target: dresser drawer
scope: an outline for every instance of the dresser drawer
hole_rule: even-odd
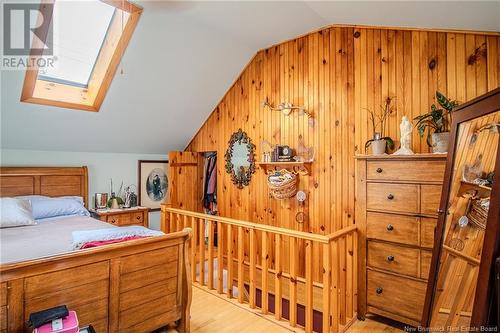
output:
[[[435,228],[437,223],[437,219],[433,218],[426,218],[422,217],[421,220],[421,231],[420,229],[421,237],[420,247],[430,248],[433,248],[434,244],[434,236]]]
[[[424,279],[428,279],[430,268],[432,256],[432,252],[430,251],[426,251],[422,250],[421,253],[421,269],[420,278]]]
[[[418,189],[419,185],[407,184],[397,184],[375,183],[367,183],[367,209],[384,210],[397,212],[418,213],[419,211]]]
[[[419,249],[404,247],[398,245],[369,241],[367,253],[368,254],[367,261],[368,266],[406,275],[416,277],[418,277],[419,255]]]
[[[438,208],[440,203],[442,186],[440,185],[421,185],[421,213],[424,214],[437,215]]]
[[[384,240],[404,244],[414,245],[418,246],[418,217],[405,216],[401,215],[371,212],[367,212],[367,237],[373,239]]]
[[[382,273],[369,270],[367,277],[367,299],[368,305],[417,321],[421,320],[426,289],[426,283],[389,274]]]
[[[425,160],[417,161],[405,162],[398,160],[386,161],[388,160],[381,160],[377,161],[367,161],[367,180],[383,180],[406,181],[414,181],[418,182],[423,181],[436,181],[440,182],[443,180],[445,165],[444,161]]]

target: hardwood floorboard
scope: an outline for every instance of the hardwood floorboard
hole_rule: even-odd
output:
[[[303,332],[303,330],[296,328],[289,328],[281,326],[266,316],[260,315],[253,310],[244,308],[235,304],[224,296],[220,297],[193,284],[193,296],[191,308],[191,333],[232,333],[236,332],[241,333],[276,333]],[[356,321],[345,333],[395,333],[402,332],[402,326],[395,322],[376,316],[367,316],[366,321]],[[165,333],[173,333],[178,332],[174,329],[170,328]],[[288,325],[284,320],[283,325]]]

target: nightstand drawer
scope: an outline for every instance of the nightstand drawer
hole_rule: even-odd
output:
[[[367,208],[375,210],[384,210],[397,212],[418,213],[419,211],[418,185],[408,184],[397,184],[375,183],[367,183]]]
[[[442,161],[425,160],[417,161],[411,161],[411,168],[408,167],[409,163],[402,162],[398,160],[387,161],[381,160],[377,161],[367,161],[367,180],[384,180],[407,181],[414,181],[418,182],[425,181],[436,181],[440,182],[443,180],[445,165]]]
[[[137,213],[133,213],[131,219],[131,223],[136,224],[141,224],[141,226],[144,222],[144,216],[143,212],[135,212]]]
[[[115,225],[124,225],[131,224],[131,218],[130,214],[114,214],[116,215],[111,215],[107,216],[107,222],[112,224]]]
[[[367,282],[367,301],[369,305],[383,310],[389,312],[418,321],[421,320],[426,290],[426,283],[389,274],[372,271],[368,271]]]
[[[418,245],[418,217],[405,216],[401,215],[371,212],[367,212],[367,237],[373,239],[384,240],[403,244]]]
[[[368,266],[406,275],[414,277],[418,277],[419,257],[419,249],[404,247],[398,245],[369,241],[367,253],[368,255],[367,262]]]

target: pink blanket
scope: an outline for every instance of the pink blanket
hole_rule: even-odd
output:
[[[127,236],[129,237],[125,237],[117,239],[98,241],[93,241],[84,243],[81,248],[82,249],[97,247],[110,244],[123,242],[131,240],[140,239],[148,237],[149,236]]]

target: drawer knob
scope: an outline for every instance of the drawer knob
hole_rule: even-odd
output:
[[[111,219],[111,223],[113,223],[113,224],[117,222],[113,219],[112,221]]]
[[[388,231],[392,231],[394,229],[393,225],[389,224],[388,224],[386,228]]]
[[[383,289],[384,288],[379,287],[376,289],[376,293],[380,295],[381,293],[382,295]]]
[[[387,257],[387,261],[389,262],[393,262],[395,258],[393,257],[395,256],[390,255]]]
[[[383,169],[381,168],[377,168],[376,171],[378,173],[382,173]]]
[[[139,220],[142,218],[139,216],[137,216],[136,219]]]
[[[392,194],[390,194],[386,197],[390,200],[393,200],[394,199],[394,195]]]

